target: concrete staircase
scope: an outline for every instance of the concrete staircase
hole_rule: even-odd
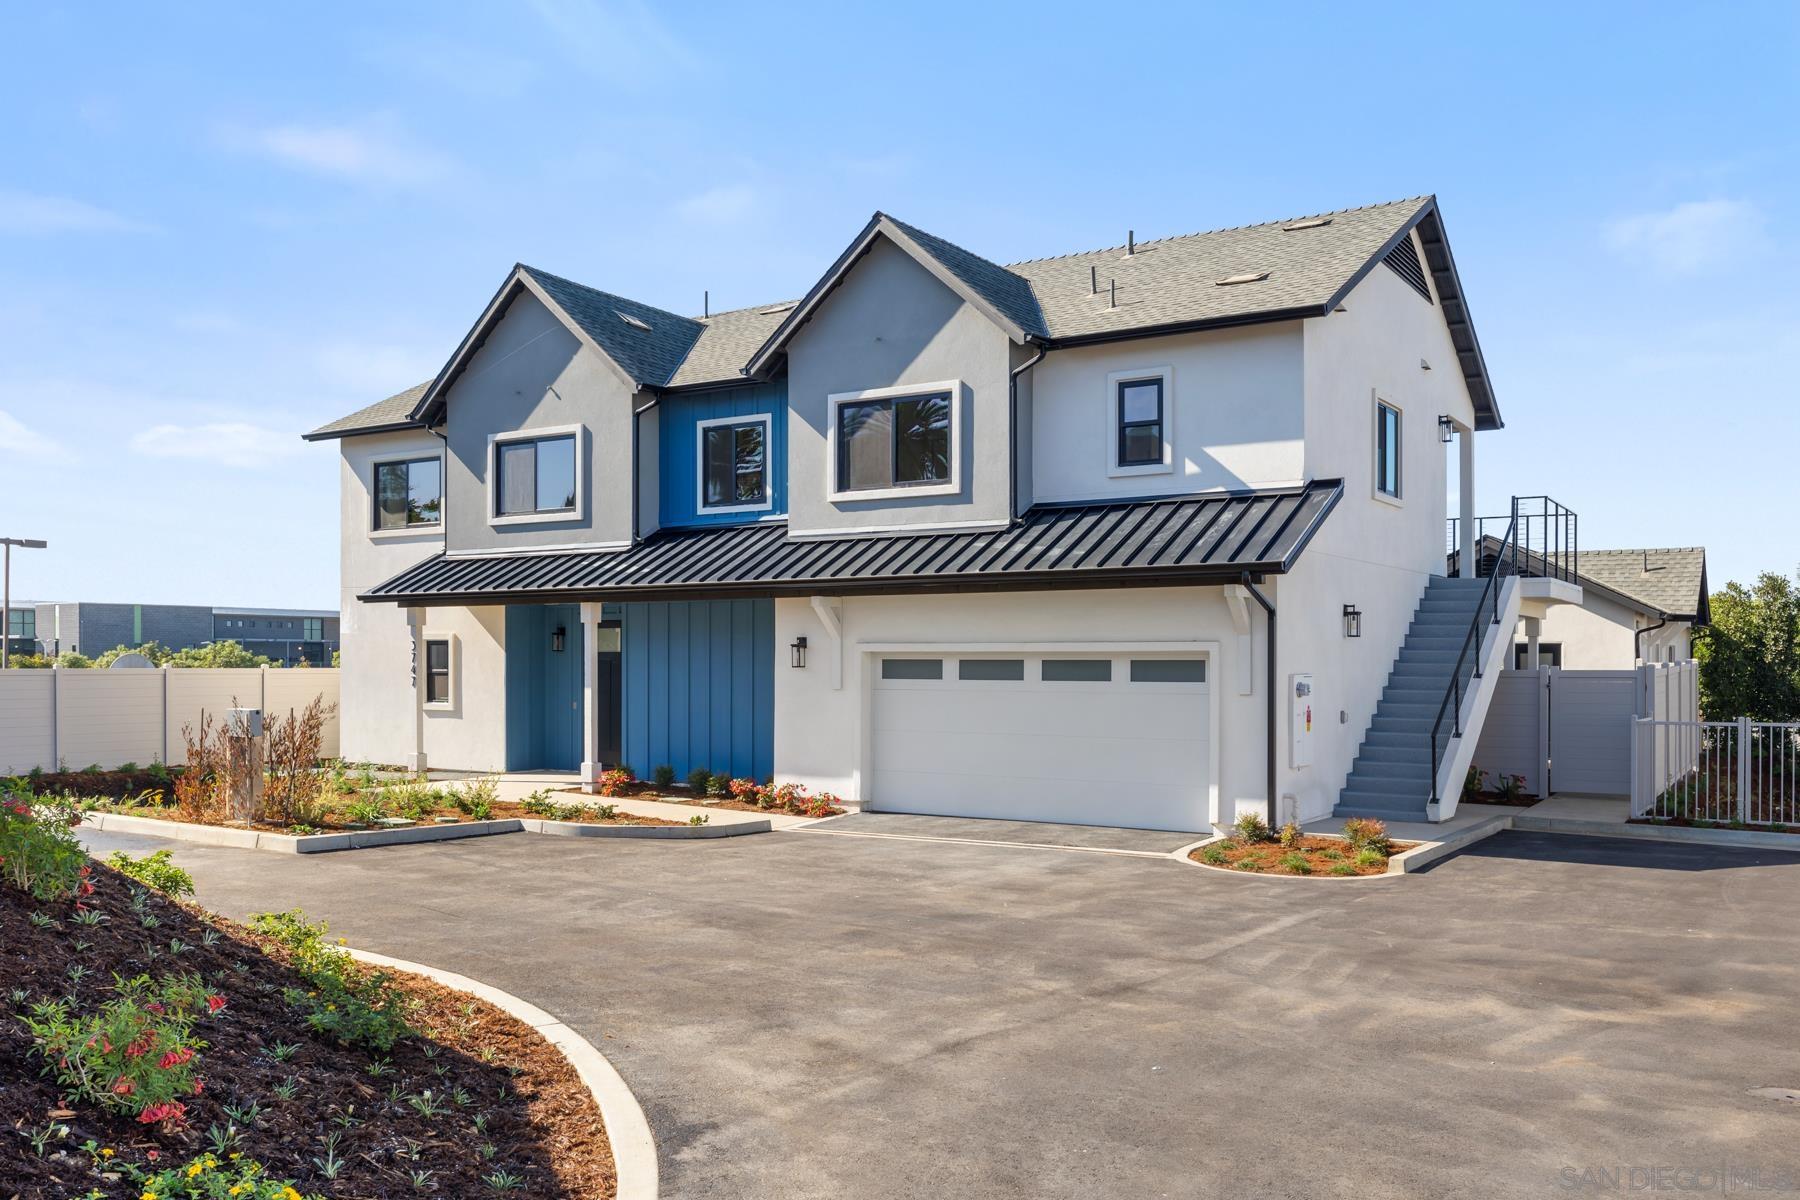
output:
[[[1391,822],[1425,822],[1432,791],[1431,732],[1488,580],[1433,577],[1421,599],[1333,814],[1337,817],[1374,817]],[[1470,693],[1475,662],[1483,647],[1476,644],[1460,667],[1465,696]],[[1447,712],[1439,744],[1441,758],[1450,758],[1452,719]],[[1471,738],[1479,733],[1465,721],[1464,735]],[[1490,631],[1485,622],[1480,635],[1487,641]]]

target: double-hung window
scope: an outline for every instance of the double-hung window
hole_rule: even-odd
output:
[[[437,457],[378,463],[375,467],[375,486],[376,498],[375,529],[380,530],[403,530],[411,527],[437,525],[442,519],[442,463]]]
[[[831,396],[833,413],[834,473],[835,494],[855,498],[862,493],[876,495],[914,488],[929,492],[955,491],[955,430],[959,384],[951,383],[914,389],[896,388]]]
[[[446,639],[426,639],[425,644],[425,704],[430,705],[448,705],[451,701],[451,642]]]
[[[1112,372],[1107,375],[1107,423],[1104,443],[1109,475],[1124,476],[1165,473],[1173,470],[1173,368],[1153,367]]]
[[[494,441],[494,519],[578,516],[581,496],[577,455],[578,434],[572,429],[547,435],[508,437]]]
[[[697,429],[699,440],[699,505],[702,512],[741,512],[770,508],[770,485],[768,469],[769,416],[762,415],[745,418],[720,418],[700,422]]]
[[[1399,500],[1402,494],[1401,411],[1379,399],[1376,405],[1375,449],[1375,490],[1380,495]]]

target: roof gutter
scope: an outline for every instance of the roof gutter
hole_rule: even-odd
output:
[[[1634,634],[1634,659],[1639,662],[1643,662],[1642,641],[1644,635],[1669,625],[1669,617],[1665,614],[1661,620],[1652,625],[1647,626],[1637,630]]]
[[[1278,819],[1276,727],[1277,717],[1277,614],[1275,606],[1253,583],[1251,572],[1242,573],[1241,584],[1265,611],[1267,621],[1265,698],[1266,704],[1266,743],[1265,750],[1266,822],[1271,829],[1276,828]]]
[[[1019,456],[1019,427],[1018,382],[1021,375],[1041,361],[1049,351],[1048,343],[1040,343],[1036,354],[1009,372],[1009,522],[1017,523],[1019,516],[1018,492]]]

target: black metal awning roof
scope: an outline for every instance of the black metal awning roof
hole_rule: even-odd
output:
[[[791,538],[780,522],[660,531],[629,550],[435,556],[364,592],[360,599],[414,605],[603,600],[689,599],[788,595],[1039,589],[1220,583],[1289,569],[1342,494],[1342,480],[1320,480],[1299,487],[1126,501],[1037,506],[1010,527],[992,530]]]

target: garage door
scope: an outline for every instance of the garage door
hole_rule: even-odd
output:
[[[876,655],[872,664],[870,799],[877,810],[1195,831],[1208,828],[1210,701],[1205,658],[1192,656],[1067,655],[1049,651],[1025,654],[972,652],[958,655]]]

